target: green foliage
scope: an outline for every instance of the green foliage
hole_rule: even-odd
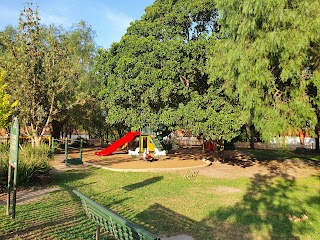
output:
[[[18,111],[19,117],[27,133],[33,137],[33,141],[37,146],[46,129],[53,120],[62,121],[72,118],[76,111],[70,112],[72,110],[83,106],[87,99],[92,97],[93,93],[87,95],[93,88],[94,82],[92,82],[89,76],[93,54],[95,47],[93,39],[93,32],[91,28],[87,26],[85,22],[81,22],[70,31],[50,25],[50,26],[41,25],[38,12],[38,8],[33,9],[32,3],[26,5],[25,9],[21,13],[18,28],[8,27],[0,34],[1,48],[1,56],[0,54],[1,65],[7,72],[5,82],[12,86],[20,86],[7,88],[12,98],[19,101]]]
[[[244,121],[240,115],[239,108],[231,103],[223,96],[216,96],[219,86],[208,84],[208,77],[205,70],[209,40],[209,36],[215,36],[218,30],[216,25],[217,11],[212,1],[203,0],[193,1],[157,1],[147,9],[141,20],[132,23],[119,43],[114,43],[109,50],[99,49],[95,67],[97,76],[105,84],[101,93],[107,113],[106,118],[107,123],[113,125],[118,124],[136,129],[147,125],[155,129],[160,124],[172,127],[182,127],[196,135],[202,134],[210,138],[224,138],[229,140],[234,137]]]
[[[211,90],[215,87],[210,87],[206,95],[201,95],[193,93],[190,101],[184,105],[180,105],[178,111],[168,111],[163,117],[173,120],[180,127],[190,131],[196,136],[201,136],[207,139],[211,139],[215,140],[222,139],[230,141],[240,133],[240,127],[245,123],[244,117],[245,117],[239,106],[233,105],[217,90]]]
[[[27,145],[23,146],[23,148],[19,150],[18,175],[18,180],[17,184],[20,186],[29,186],[38,182],[40,175],[47,174],[51,168],[49,155],[50,151],[50,147],[42,143],[39,148],[32,148],[31,145]],[[3,148],[0,154],[0,176],[8,176],[9,147],[4,146],[0,147]]]
[[[309,93],[308,85],[313,81],[318,82],[317,74],[314,70],[315,62],[318,67],[319,63],[316,57],[320,55],[316,50],[313,58],[310,53],[319,43],[320,15],[318,10],[320,6],[318,1],[313,0],[297,1],[280,0],[276,1],[222,1],[218,0],[217,5],[221,14],[221,30],[218,41],[213,44],[208,70],[212,83],[222,83],[225,94],[237,100],[248,116],[248,120],[252,122],[265,140],[269,139],[291,129],[302,128],[307,124],[313,128],[317,122],[315,113]]]
[[[63,102],[63,98],[59,98],[61,101],[58,112],[55,113],[53,117],[55,121],[62,122],[61,126],[65,125],[65,128],[87,130],[89,133],[94,132],[98,132],[98,129],[103,129],[103,121],[102,112],[100,106],[99,100],[97,96],[100,89],[100,84],[94,76],[92,72],[93,64],[93,58],[95,54],[95,44],[94,39],[95,33],[90,26],[83,21],[82,21],[72,27],[71,31],[64,32],[64,46],[68,47],[70,61],[67,66],[69,69],[68,85],[69,91]],[[54,131],[60,132],[63,129],[54,129]]]
[[[11,104],[10,101],[10,96],[7,94],[6,89],[6,84],[3,83],[4,76],[5,72],[0,70],[0,128],[4,128],[8,127],[10,123],[9,118],[11,116],[13,109],[17,104],[17,102],[15,102]]]

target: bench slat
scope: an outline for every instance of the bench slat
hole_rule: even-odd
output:
[[[118,239],[122,240],[135,240],[133,239],[142,240],[161,240],[157,236],[151,233],[136,225],[110,209],[106,208],[95,202],[91,199],[79,191],[73,189],[73,191],[81,200],[83,206],[88,217],[94,221],[99,225]]]

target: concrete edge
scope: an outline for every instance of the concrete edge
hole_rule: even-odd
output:
[[[172,172],[182,170],[194,169],[206,167],[210,165],[211,165],[212,162],[208,160],[201,160],[206,163],[201,165],[195,166],[186,167],[170,168],[154,168],[136,169],[122,169],[116,168],[106,167],[102,165],[90,163],[88,162],[84,162],[84,164],[112,171],[119,172]]]

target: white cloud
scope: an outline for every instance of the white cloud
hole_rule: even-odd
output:
[[[130,26],[130,22],[134,21],[134,19],[122,13],[110,11],[111,10],[106,10],[105,15],[106,13],[106,19],[111,22],[109,22],[114,28],[117,31],[124,33],[129,26]]]
[[[72,25],[72,21],[66,17],[63,16],[53,15],[48,14],[42,11],[42,12],[39,13],[40,17],[41,21],[40,19],[41,24],[48,25],[53,24],[57,26],[59,26],[61,25],[65,27],[71,27]]]

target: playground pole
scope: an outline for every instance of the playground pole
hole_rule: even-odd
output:
[[[204,155],[205,149],[204,148],[205,142],[203,138],[202,140],[202,159],[204,159]]]
[[[65,163],[67,166],[68,154],[68,139],[66,136],[65,141]]]
[[[83,145],[83,141],[81,138],[80,143],[80,160],[82,163],[82,153]]]
[[[49,140],[48,145],[49,146],[51,147],[52,145],[52,137],[50,137],[52,136],[48,137],[48,142]]]
[[[54,154],[54,137],[51,137],[51,153],[53,157]]]

